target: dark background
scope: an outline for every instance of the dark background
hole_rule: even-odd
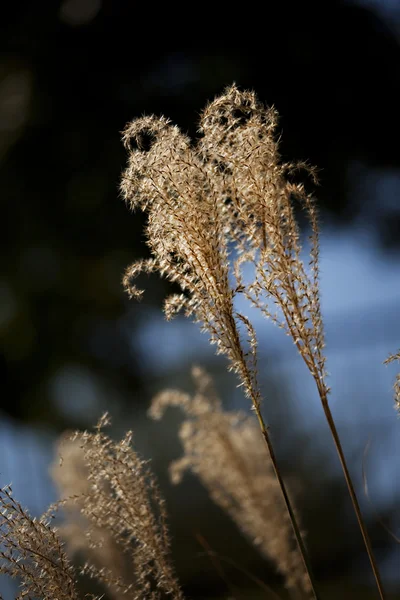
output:
[[[218,6],[214,4],[162,5],[113,0],[44,0],[3,4],[0,31],[0,124],[1,268],[0,351],[1,413],[6,418],[55,431],[89,425],[78,410],[67,410],[65,399],[58,399],[68,373],[89,373],[104,401],[89,403],[93,413],[107,407],[120,418],[133,409],[145,410],[152,392],[166,375],[160,376],[155,365],[153,381],[142,364],[141,346],[134,336],[144,320],[160,307],[168,286],[155,278],[149,279],[144,303],[136,305],[125,297],[120,283],[125,266],[145,253],[142,215],[131,215],[119,196],[118,183],[126,159],[119,134],[129,120],[146,113],[165,114],[195,137],[198,114],[205,103],[234,81],[243,88],[253,88],[264,102],[275,105],[281,115],[282,153],[285,159],[307,159],[320,169],[321,186],[317,194],[325,226],[350,231],[356,222],[366,224],[372,245],[382,260],[397,260],[400,237],[400,202],[388,202],[359,180],[370,169],[397,173],[400,166],[399,75],[400,53],[398,20],[366,6],[329,0]],[[322,579],[349,572],[349,556],[361,549],[357,540],[316,564]],[[371,523],[383,555],[388,551],[390,540],[376,522]],[[331,505],[336,492],[341,499],[342,485],[332,479]],[[309,530],[321,499],[308,509]],[[344,512],[338,520],[346,531]],[[354,164],[364,168],[358,174]],[[192,572],[187,581],[196,581]]]

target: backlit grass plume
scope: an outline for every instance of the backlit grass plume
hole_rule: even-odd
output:
[[[61,503],[67,510],[67,539],[72,542],[71,536],[78,525],[85,531],[86,543],[79,539],[88,560],[82,572],[98,580],[110,590],[113,598],[125,597],[135,599],[160,600],[165,594],[174,600],[183,600],[183,596],[169,557],[169,537],[166,510],[154,478],[146,462],[139,457],[132,447],[132,432],[128,432],[120,442],[113,442],[101,429],[110,422],[105,414],[98,424],[96,433],[78,432],[69,440],[76,443],[81,452],[79,459],[68,443],[66,455],[59,468],[53,466],[53,475],[62,494],[75,491],[74,496]],[[85,482],[80,480],[78,465],[87,473]],[[63,457],[63,443],[59,450]],[[73,527],[68,534],[68,525]]]
[[[118,538],[113,530],[94,521],[88,514],[88,508],[91,504],[91,512],[97,513],[97,502],[104,502],[104,495],[108,494],[111,501],[113,496],[113,489],[108,483],[102,466],[103,480],[96,485],[101,485],[102,492],[98,493],[91,483],[90,468],[87,464],[83,448],[79,438],[71,439],[71,433],[66,432],[60,439],[57,446],[57,454],[51,468],[51,474],[59,493],[59,497],[64,500],[60,502],[65,518],[63,524],[59,528],[59,534],[65,542],[68,555],[77,557],[85,562],[84,572],[88,572],[91,576],[96,578],[109,592],[112,600],[122,600],[134,595],[135,589],[135,577],[129,564],[129,554],[123,551],[118,542]]]
[[[47,514],[40,519],[32,518],[14,497],[11,486],[7,486],[0,489],[0,574],[7,575],[20,581],[20,592],[17,600],[25,598],[38,598],[42,600],[78,600],[75,572],[66,554],[62,543],[56,529],[50,525],[51,520]]]
[[[62,460],[53,465],[52,474],[62,496],[40,519],[32,518],[14,498],[10,486],[0,489],[0,573],[20,580],[21,591],[17,599],[60,600],[79,600],[75,570],[67,557],[62,539],[67,541],[66,547],[72,554],[79,550],[86,561],[80,572],[94,578],[108,590],[110,600],[160,600],[166,597],[176,600],[184,599],[169,556],[169,537],[166,510],[154,478],[146,462],[139,457],[131,445],[132,433],[128,431],[121,441],[113,442],[101,429],[110,422],[105,414],[100,420],[94,433],[85,431],[63,436],[58,449]],[[50,526],[51,518],[59,508],[64,508],[66,519],[64,525],[57,529]],[[93,600],[100,600],[99,596],[85,595]]]
[[[261,396],[257,374],[257,340],[254,328],[249,319],[235,308],[235,296],[242,294],[268,318],[290,335],[315,381],[326,419],[329,425],[381,598],[384,597],[380,576],[336,427],[328,403],[329,390],[326,381],[323,326],[321,316],[318,274],[319,227],[313,198],[294,177],[296,171],[304,171],[315,180],[315,170],[302,162],[290,164],[281,161],[276,133],[277,115],[276,110],[264,106],[252,92],[241,92],[233,85],[206,107],[200,118],[200,138],[194,143],[166,119],[152,116],[135,120],[125,128],[123,139],[129,155],[121,186],[122,193],[132,209],[140,209],[147,214],[146,238],[151,254],[149,259],[136,262],[125,272],[124,283],[130,295],[140,297],[144,291],[136,288],[135,279],[140,273],[157,272],[179,285],[182,293],[169,297],[164,305],[167,318],[182,310],[202,325],[219,352],[228,357],[230,368],[236,372],[257,416],[308,573],[312,576],[305,546],[275,457],[271,439],[261,411]],[[306,260],[295,210],[295,201],[302,208],[309,222],[311,232],[308,245],[309,255]]]
[[[134,280],[139,273],[157,271],[180,285],[183,294],[170,296],[165,303],[165,314],[169,318],[182,309],[201,324],[219,351],[229,357],[231,368],[238,373],[246,393],[259,406],[260,394],[257,379],[257,342],[253,326],[245,316],[234,309],[234,297],[242,292],[268,316],[292,335],[304,357],[320,377],[324,376],[323,336],[318,287],[318,230],[314,204],[302,185],[291,182],[288,178],[296,170],[307,165],[281,164],[275,137],[277,115],[274,109],[265,108],[251,92],[240,92],[233,86],[204,110],[200,123],[201,138],[195,145],[165,118],[145,117],[132,122],[124,131],[124,142],[129,150],[129,164],[122,180],[122,193],[133,209],[139,208],[148,213],[147,242],[151,251],[151,259],[136,262],[126,272],[124,283],[131,296],[141,296],[143,292],[135,286]],[[301,250],[300,237],[292,203],[295,197],[301,201],[312,225],[311,269],[308,275],[300,257]],[[253,282],[244,285],[241,267],[248,262],[253,269]],[[272,312],[268,302],[271,298],[283,313],[283,318]],[[243,326],[247,330],[248,346],[244,351],[240,331]]]

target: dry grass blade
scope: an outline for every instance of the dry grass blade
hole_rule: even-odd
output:
[[[281,600],[281,598],[275,591],[256,576],[230,558],[216,553],[211,549],[206,541],[201,534],[197,534],[196,537],[201,545],[205,548],[205,553],[212,559],[214,564],[216,560],[218,563],[221,561],[231,566],[235,569],[244,574],[247,578],[251,580],[261,589],[267,594],[267,597],[271,597],[277,600]]]
[[[225,573],[218,556],[215,552],[213,552],[209,544],[202,534],[198,533],[195,536],[200,545],[205,549],[205,553],[209,558],[215,569],[221,579],[225,584],[227,588],[230,592],[230,599],[235,600],[240,596],[239,590],[232,583]]]

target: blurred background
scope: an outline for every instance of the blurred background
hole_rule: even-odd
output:
[[[180,7],[113,0],[43,0],[39,3],[23,1],[2,6],[0,45],[0,189],[2,208],[0,295],[0,486],[13,481],[15,494],[34,514],[40,514],[55,497],[48,473],[55,439],[63,429],[91,427],[105,409],[112,414],[114,435],[133,427],[138,451],[153,461],[171,516],[174,558],[188,597],[228,597],[228,590],[195,538],[199,532],[213,549],[279,589],[280,580],[215,506],[195,478],[187,477],[180,488],[171,488],[166,471],[168,463],[182,452],[176,437],[180,415],[171,410],[161,423],[150,422],[146,414],[152,395],[168,386],[191,389],[190,366],[196,362],[211,370],[227,409],[249,409],[223,359],[215,357],[205,335],[183,317],[166,324],[160,308],[169,286],[154,276],[143,283],[147,291],[140,305],[127,299],[120,283],[125,267],[146,253],[142,215],[130,213],[119,196],[118,183],[126,158],[119,136],[127,121],[146,113],[164,114],[195,137],[199,110],[234,80],[242,88],[253,88],[264,102],[275,105],[280,114],[281,151],[285,160],[307,159],[320,169],[321,255],[322,308],[326,326],[332,409],[346,450],[387,588],[400,598],[400,546],[381,524],[400,536],[400,423],[393,410],[392,387],[397,366],[383,367],[382,361],[400,346],[400,122],[399,118],[400,8],[397,0],[275,2],[237,7],[193,4]],[[300,507],[317,576],[326,598],[376,598],[368,564],[315,390],[290,340],[268,323],[255,319],[260,339],[261,378],[266,398],[265,415],[287,476],[298,481]],[[227,575],[244,590],[250,590],[253,580],[228,564]],[[6,599],[13,596],[12,586],[1,578],[0,591]],[[370,500],[363,493],[362,464],[368,477]]]

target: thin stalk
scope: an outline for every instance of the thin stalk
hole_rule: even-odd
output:
[[[202,535],[199,532],[196,537],[205,550],[205,553],[210,557],[217,570],[217,562],[223,561],[233,567],[237,570],[242,573],[266,592],[269,596],[273,596],[277,600],[282,600],[280,596],[269,586],[252,573],[247,570],[247,569],[240,565],[230,558],[214,552],[211,548],[208,543]],[[222,575],[222,567],[217,571],[221,571],[221,577]]]
[[[304,566],[309,578],[313,595],[316,600],[321,600],[316,590],[315,580],[306,548],[302,538],[301,534],[294,512],[289,496],[278,465],[270,436],[258,406],[254,404],[255,411],[260,425],[261,431],[269,452],[275,475],[280,486],[286,507],[288,512],[295,537],[303,562]]]
[[[352,480],[347,464],[338,432],[329,406],[327,395],[327,391],[317,380],[317,385],[324,412],[332,435],[342,468],[349,493],[362,535],[372,569],[378,589],[381,600],[385,600],[385,595],[380,574],[373,551],[371,542],[359,504]]]
[[[284,501],[301,557],[310,582],[312,592],[315,600],[321,600],[316,590],[315,580],[307,550],[303,541],[293,508],[279,467],[268,430],[261,412],[260,399],[254,386],[250,374],[243,352],[235,320],[231,317],[229,321],[230,328],[233,338],[233,342],[232,346],[238,350],[237,360],[242,366],[242,372],[243,382],[250,398],[260,426],[261,432],[268,449],[274,472],[281,490]]]
[[[323,381],[323,376],[317,366],[313,352],[306,342],[305,345],[309,351],[309,356],[305,355],[301,346],[298,340],[301,336],[301,332],[293,331],[293,325],[285,310],[285,305],[281,301],[281,306],[296,346],[300,354],[314,378],[323,408],[325,416],[333,438],[336,449],[341,465],[348,490],[363,539],[381,600],[385,600],[385,595],[378,567],[376,562],[368,532],[361,511],[350,473],[348,469],[344,453],[336,426],[329,406],[328,397],[328,391]],[[292,293],[291,301],[300,321],[302,318],[301,312],[298,307],[296,291],[291,276],[290,271],[288,268],[289,277]]]

